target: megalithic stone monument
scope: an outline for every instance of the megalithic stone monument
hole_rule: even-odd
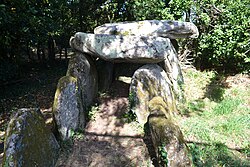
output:
[[[97,34],[103,34],[122,35],[149,36],[158,36],[172,39],[181,38],[196,38],[200,35],[197,28],[193,23],[189,22],[185,22],[166,20],[145,20],[143,21],[122,22],[120,23],[110,23],[99,26],[100,27],[95,28],[94,33]]]

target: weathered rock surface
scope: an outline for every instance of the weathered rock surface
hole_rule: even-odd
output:
[[[9,122],[8,127],[6,131],[4,154],[3,166],[14,167],[31,167],[35,166],[44,167],[54,167],[58,158],[59,152],[59,146],[54,136],[51,132],[46,126],[43,117],[38,109],[20,109]]]
[[[71,47],[76,50],[80,52],[87,53],[93,56],[98,57],[107,61],[118,62],[123,62],[144,63],[157,63],[163,61],[168,54],[168,50],[170,43],[169,39],[158,37],[129,36],[114,35],[100,34],[90,34],[78,32],[71,38],[70,43]]]
[[[160,63],[160,65],[166,72],[172,84],[172,87],[176,97],[178,101],[180,101],[184,99],[183,88],[184,81],[181,68],[180,65],[179,58],[178,60],[178,55],[174,47],[170,42],[167,56],[166,56],[164,61]]]
[[[149,64],[143,66],[137,70],[136,71],[133,76],[132,79],[130,87],[130,98],[134,100],[131,102],[132,106],[132,109],[135,113],[140,124],[144,125],[147,121],[148,117],[150,113],[149,108],[149,102],[155,97],[161,97],[168,107],[167,109],[169,114],[170,113],[176,112],[176,105],[174,96],[172,92],[171,83],[168,78],[166,72],[159,66],[155,64]]]
[[[96,67],[92,59],[89,55],[82,53],[76,52],[74,56],[72,56],[69,62],[67,73],[68,74],[65,75],[70,76],[77,78],[78,83],[79,87],[78,89],[81,91],[81,96],[82,104],[84,105],[83,108],[85,108],[92,104],[95,97],[96,97],[98,89],[97,72]]]
[[[54,116],[60,136],[62,140],[66,140],[70,138],[72,136],[72,132],[77,129],[80,128],[84,128],[85,123],[85,119],[82,102],[80,96],[81,93],[79,89],[77,79],[73,77],[69,76],[65,76],[60,79],[58,83],[57,88],[55,95],[53,107],[53,112]]]
[[[147,20],[143,21],[124,22],[116,23],[111,23],[105,24],[96,28],[95,27],[94,33],[97,34],[102,34],[123,35],[132,35],[151,36],[158,36],[175,39],[178,38],[196,38],[200,35],[199,34],[197,27],[192,23],[188,22],[172,21],[168,20]]]
[[[171,120],[171,118],[166,118],[165,114],[164,113],[161,109],[166,110],[166,108],[164,109],[163,108],[166,104],[159,102],[161,103],[149,102],[155,104],[150,104],[155,107],[149,109],[151,113],[148,119],[148,122],[151,136],[152,140],[155,150],[157,156],[158,162],[160,166],[175,167],[185,167],[192,166],[192,162],[189,157],[188,154],[188,149],[184,141],[182,133],[177,125],[174,124]],[[162,154],[163,150],[167,156],[163,160]]]

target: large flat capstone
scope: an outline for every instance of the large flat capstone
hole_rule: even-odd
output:
[[[50,130],[46,126],[45,122],[42,115],[38,109],[20,109],[12,118],[9,123],[6,132],[4,155],[3,166],[14,167],[33,167],[37,166],[42,167],[54,167],[58,158],[59,152],[59,145],[56,140],[56,139]]]
[[[105,60],[113,62],[123,62],[146,63],[157,63],[163,61],[168,54],[168,49],[170,45],[169,39],[159,37],[149,36],[148,37],[144,36],[126,36],[118,35],[96,34],[90,34],[86,33],[78,32],[70,40],[70,44],[72,48],[78,51],[89,54],[93,56],[98,57]]]
[[[97,34],[103,34],[124,35],[128,35],[147,36],[157,36],[169,38],[173,39],[180,38],[196,38],[200,35],[197,28],[193,23],[189,22],[172,21],[168,20],[145,20],[143,21],[124,22],[116,23],[111,23],[105,24],[95,28],[94,33]]]

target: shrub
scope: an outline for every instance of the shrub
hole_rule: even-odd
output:
[[[231,0],[225,1],[218,1],[210,0],[202,1],[200,0],[195,3],[197,19],[196,17],[196,23],[199,29],[201,35],[198,40],[198,50],[197,54],[203,68],[215,68],[221,70],[227,71],[231,70],[235,71],[244,70],[250,70],[249,66],[250,60],[250,36],[249,32],[250,22],[250,18],[249,1],[245,0],[239,1],[240,0],[235,1]]]

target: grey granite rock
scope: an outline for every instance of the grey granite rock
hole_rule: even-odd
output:
[[[98,87],[98,82],[96,66],[93,60],[90,55],[84,54],[85,53],[76,52],[71,58],[69,62],[67,73],[66,76],[71,76],[77,78],[79,89],[81,92],[81,98],[83,106],[84,110],[85,109],[92,104],[94,99],[97,95]]]
[[[79,89],[78,83],[76,78],[69,76],[65,76],[60,79],[58,83],[57,88],[55,95],[53,107],[53,112],[56,123],[59,133],[60,136],[62,140],[66,140],[72,137],[74,131],[78,129],[78,128],[82,128],[83,130],[85,123],[85,117],[83,109],[83,107],[80,94],[81,94],[80,90]]]
[[[95,28],[94,33],[97,34],[102,34],[123,35],[127,35],[146,36],[158,36],[175,39],[178,38],[196,38],[200,35],[199,34],[197,27],[192,23],[188,22],[172,21],[168,20],[146,20],[142,21],[123,22],[117,23],[108,23]]]
[[[172,92],[171,82],[170,81],[166,73],[161,67],[156,64],[149,64],[143,66],[137,70],[135,72],[132,78],[131,84],[130,87],[130,99],[133,99],[132,104],[133,104],[132,109],[136,115],[138,120],[140,124],[144,125],[147,121],[149,114],[150,116],[149,106],[149,102],[155,97],[161,97],[167,105],[168,113],[172,114],[172,113],[176,112],[176,105],[174,96]]]
[[[170,43],[169,47],[167,51],[168,53],[164,61],[159,63],[160,66],[165,70],[167,74],[169,79],[170,79],[172,88],[178,102],[183,100],[184,99],[183,88],[184,80],[181,69],[180,64],[178,57],[178,55],[173,45]]]
[[[168,49],[171,42],[167,39],[159,37],[154,37],[132,36],[111,35],[103,34],[90,34],[78,32],[70,40],[70,44],[72,48],[80,52],[89,54],[96,57],[103,59],[107,61],[116,62],[122,62],[145,63],[156,63],[160,62],[164,60],[168,53]]]
[[[58,158],[59,154],[59,145],[56,140],[56,139],[50,130],[46,126],[43,118],[41,113],[40,113],[39,109],[19,109],[15,115],[11,119],[8,125],[6,132],[5,145],[4,152],[3,167],[7,166],[10,167],[32,167],[36,166],[43,167],[54,167]]]

